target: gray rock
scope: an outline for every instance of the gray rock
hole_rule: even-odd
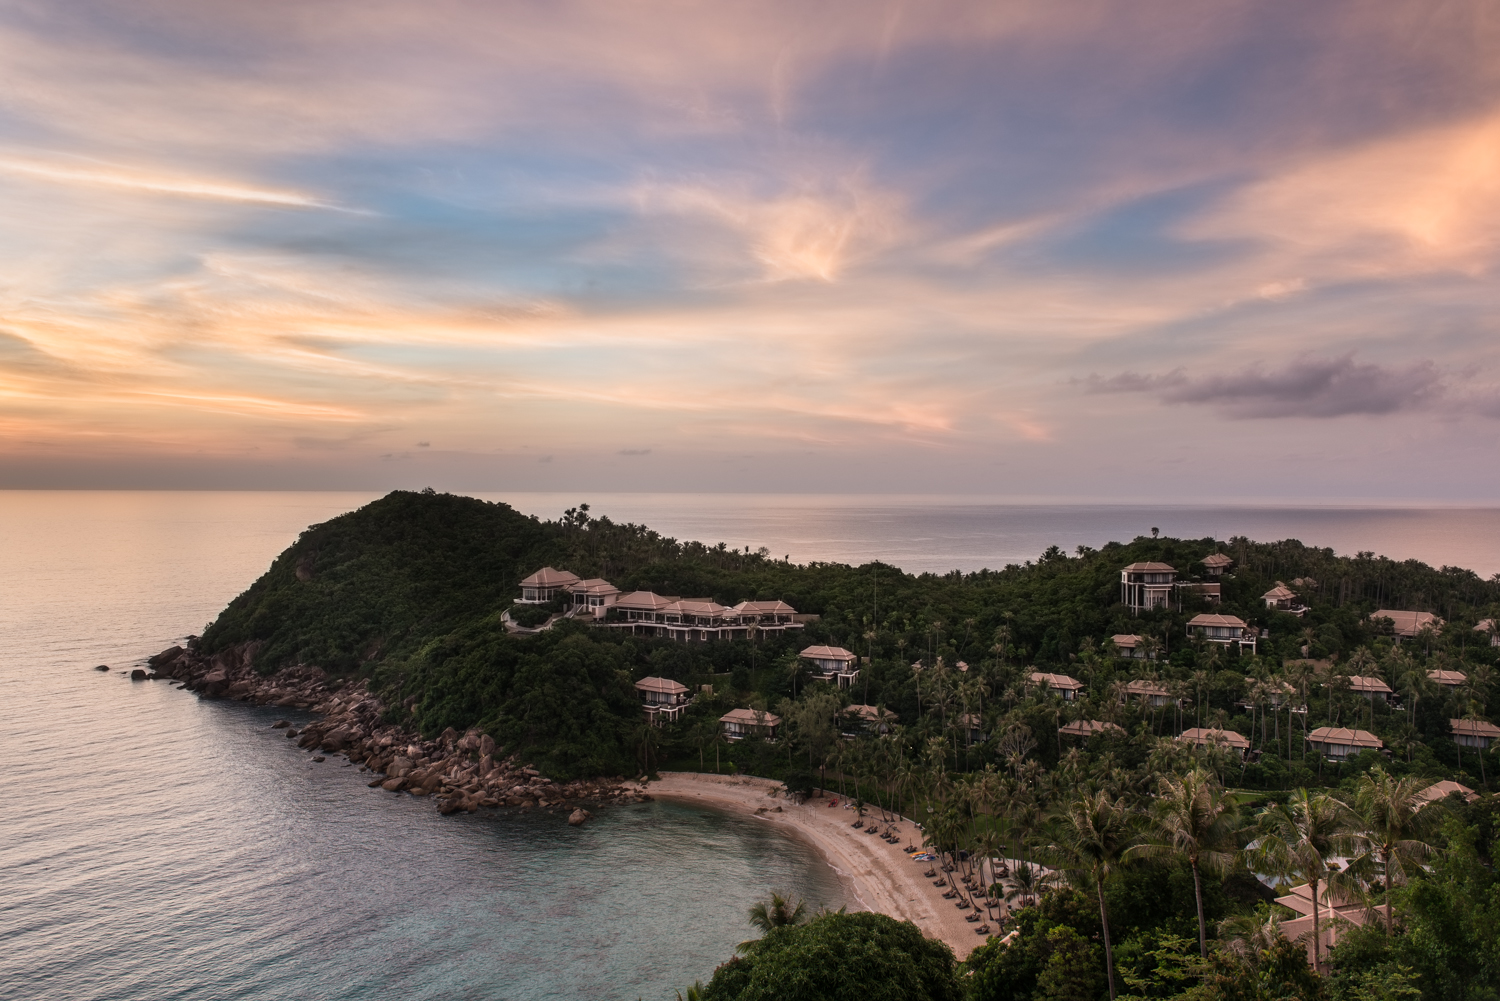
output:
[[[108,672],[110,669],[108,665],[99,665],[94,668],[95,671]]]
[[[145,670],[137,668],[131,671],[130,675],[131,681],[146,680],[148,676]]]
[[[575,809],[568,817],[568,823],[572,826],[580,826],[590,819],[592,814],[580,807]]]
[[[414,768],[414,764],[411,759],[404,756],[396,756],[390,763],[386,770],[387,775],[393,778],[402,778],[409,774]]]
[[[480,737],[478,750],[481,756],[493,756],[496,748],[496,744],[493,738],[486,733]]]

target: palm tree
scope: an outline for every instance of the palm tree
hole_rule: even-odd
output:
[[[1033,906],[1051,886],[1053,878],[1050,873],[1044,873],[1041,868],[1022,860],[1018,860],[1009,877],[1009,887],[1003,894],[1008,906],[1011,901],[1019,901],[1020,907]]]
[[[765,935],[776,928],[801,924],[808,920],[805,903],[801,899],[794,900],[789,896],[783,896],[778,892],[772,890],[769,901],[756,902],[749,910],[749,923]],[[737,951],[743,954],[754,951],[760,940],[750,940],[739,944]]]
[[[1201,956],[1207,960],[1206,933],[1201,875],[1203,870],[1225,872],[1237,858],[1238,806],[1233,797],[1207,771],[1195,770],[1175,780],[1166,776],[1160,780],[1158,796],[1153,805],[1151,840],[1128,850],[1125,858],[1187,858],[1194,877]]]
[[[1292,793],[1286,804],[1273,806],[1259,816],[1260,837],[1253,852],[1258,863],[1283,876],[1303,878],[1310,887],[1313,910],[1314,969],[1320,965],[1318,884],[1330,881],[1329,859],[1349,847],[1350,813],[1343,803],[1326,793],[1310,794],[1304,787]]]
[[[1410,869],[1419,867],[1435,850],[1421,839],[1430,833],[1438,816],[1436,811],[1422,809],[1424,803],[1418,796],[1427,783],[1415,778],[1396,779],[1378,766],[1361,777],[1354,808],[1352,838],[1356,854],[1350,859],[1350,870],[1357,872],[1373,870],[1383,878],[1387,936],[1393,932],[1391,891],[1393,878],[1404,879]]]
[[[1103,891],[1104,881],[1131,846],[1132,835],[1128,814],[1123,802],[1111,798],[1105,790],[1091,795],[1085,795],[1071,804],[1064,813],[1061,838],[1048,849],[1056,868],[1094,891],[1099,904],[1111,1001],[1117,997],[1107,907]]]

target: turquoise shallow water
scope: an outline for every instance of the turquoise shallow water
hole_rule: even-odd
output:
[[[286,711],[207,701],[167,686],[89,670],[97,662],[124,668],[207,620],[306,525],[348,506],[348,499],[301,495],[79,495],[38,503],[0,494],[4,590],[0,597],[0,756],[8,783],[0,834],[0,997],[36,999],[307,998],[672,998],[674,989],[708,976],[750,932],[744,911],[770,887],[795,888],[817,905],[846,902],[837,877],[811,849],[760,822],[677,805],[651,803],[608,810],[580,830],[551,815],[438,817],[430,803],[367,788],[359,771],[334,758],[317,765],[268,725]]]

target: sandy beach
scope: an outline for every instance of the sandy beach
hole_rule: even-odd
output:
[[[902,842],[896,846],[851,825],[855,818],[839,796],[839,807],[829,808],[830,798],[813,799],[798,806],[783,796],[780,783],[749,777],[662,772],[660,780],[652,782],[643,790],[655,797],[697,803],[779,825],[816,845],[851,888],[856,903],[850,910],[864,909],[915,923],[927,936],[947,943],[961,960],[987,939],[975,931],[980,925],[963,920],[969,911],[942,897],[945,887],[934,886],[924,874],[933,864],[912,862],[902,850],[906,845],[921,845],[921,835],[913,823],[904,820],[895,824]],[[878,811],[867,812],[867,821],[880,818]]]

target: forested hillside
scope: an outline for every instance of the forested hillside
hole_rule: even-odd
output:
[[[585,505],[552,522],[522,515],[507,506],[448,494],[397,492],[309,530],[208,627],[200,643],[206,652],[258,640],[257,666],[265,672],[303,662],[336,674],[368,676],[404,720],[429,733],[478,725],[561,774],[628,771],[641,754],[640,741],[665,743],[655,755],[687,755],[689,726],[642,738],[632,681],[651,673],[716,688],[698,716],[749,703],[767,707],[824,687],[801,676],[794,652],[812,641],[842,645],[869,659],[857,690],[838,693],[838,699],[886,706],[916,733],[942,729],[958,711],[1022,714],[1036,730],[1045,714],[1052,728],[1079,713],[1128,722],[1112,704],[1110,686],[1143,673],[1193,687],[1184,715],[1146,720],[1156,733],[1217,717],[1248,731],[1256,715],[1242,706],[1252,681],[1281,671],[1284,659],[1338,663],[1364,648],[1379,664],[1421,679],[1428,664],[1494,664],[1495,652],[1472,624],[1500,610],[1500,583],[1463,570],[1387,560],[1365,553],[1349,558],[1296,543],[1143,538],[1068,555],[1054,546],[1032,563],[967,574],[911,575],[885,565],[793,564],[758,553],[665,538],[648,528],[590,516]],[[781,598],[820,618],[803,632],[765,641],[682,645],[568,623],[536,636],[508,636],[499,617],[517,595],[519,579],[545,564],[611,580],[623,589],[720,600]],[[1189,642],[1182,626],[1201,606],[1132,617],[1119,602],[1119,569],[1130,562],[1159,559],[1190,575],[1216,550],[1237,560],[1220,608],[1269,631],[1254,659]],[[1365,723],[1415,759],[1456,764],[1443,698],[1418,686],[1404,711],[1364,706]],[[1449,623],[1439,634],[1398,648],[1366,616],[1379,606],[1436,611]],[[1077,673],[1088,685],[1087,699],[1062,711],[1025,690],[1023,675],[1032,668]],[[1311,612],[1303,619],[1265,609],[1258,597],[1279,580],[1299,579]],[[1147,635],[1162,647],[1159,661],[1145,665],[1112,658],[1106,639],[1117,632]],[[1312,684],[1310,718],[1348,721],[1358,714],[1347,694]],[[1491,699],[1486,671],[1462,707],[1486,709]],[[1051,767],[1062,749],[1049,733],[1040,733],[1039,760]],[[999,752],[983,745],[966,749],[964,766],[981,767]],[[1278,780],[1289,762],[1256,766],[1245,779]],[[1279,740],[1295,722],[1283,716],[1272,722]],[[936,671],[914,672],[918,659]]]

